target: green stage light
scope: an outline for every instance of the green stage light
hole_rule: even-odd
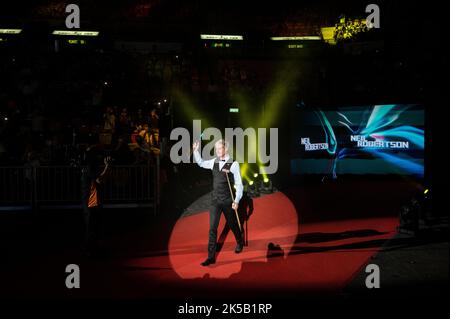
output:
[[[255,179],[256,178],[258,177],[258,173],[254,173],[253,175]]]
[[[429,191],[429,189],[425,189],[424,192],[424,194],[427,194]]]
[[[249,185],[253,185],[254,183],[253,179],[252,181],[251,179],[249,182]]]
[[[209,127],[213,126],[208,118],[196,104],[193,96],[185,91],[177,88],[173,89],[173,96],[172,96],[174,103],[178,105],[180,110],[182,114],[186,119],[191,120],[197,119],[202,121],[202,126]]]
[[[263,181],[263,183],[261,183],[260,190],[261,193],[264,194],[269,194],[273,193],[273,187],[272,182],[268,179],[270,178],[265,177]]]
[[[250,181],[247,190],[248,196],[252,198],[260,196],[259,185],[256,184],[252,181]]]
[[[246,162],[244,162],[242,166],[240,168],[242,178],[246,180],[248,183],[249,179],[247,175],[248,163]]]

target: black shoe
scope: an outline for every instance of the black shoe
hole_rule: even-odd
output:
[[[239,253],[242,252],[244,244],[243,242],[240,242],[236,245],[235,252],[237,254]]]
[[[207,258],[204,262],[201,263],[202,266],[207,266],[211,264],[214,264],[215,263],[215,259],[211,258]]]

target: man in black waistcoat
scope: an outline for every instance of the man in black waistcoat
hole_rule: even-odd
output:
[[[217,240],[217,230],[222,211],[235,237],[237,244],[235,249],[235,253],[240,253],[243,249],[244,244],[242,235],[235,212],[238,208],[239,201],[242,197],[243,191],[243,187],[240,172],[239,163],[232,160],[228,154],[228,143],[222,139],[215,143],[215,147],[216,157],[209,160],[203,160],[199,152],[199,140],[193,144],[193,153],[195,162],[201,167],[207,169],[212,169],[213,179],[212,203],[210,211],[210,223],[208,249],[208,258],[200,265],[207,266],[215,263],[215,259]],[[233,183],[236,188],[236,193],[233,201],[231,193]],[[230,183],[228,185],[227,174]]]

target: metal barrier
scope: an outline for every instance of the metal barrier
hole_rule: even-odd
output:
[[[33,176],[33,167],[28,167],[21,166],[19,167],[0,167],[0,204],[4,206],[5,205],[30,205],[32,201]]]
[[[0,209],[7,210],[22,207],[29,208],[50,207],[82,207],[81,184],[81,168],[68,166],[49,166],[23,167],[0,167]],[[113,166],[105,181],[103,189],[105,207],[125,207],[148,206],[153,207],[156,213],[159,203],[158,162],[156,167],[144,166]]]
[[[42,203],[70,203],[81,202],[81,170],[82,169],[68,166],[40,166],[35,168],[35,181],[34,185],[35,203],[38,205]]]
[[[148,182],[154,179],[150,176],[155,174],[155,172],[151,172],[147,166],[139,166],[135,167],[129,166],[117,166],[112,168],[110,177],[107,178],[112,182],[106,182],[105,184],[104,195],[105,201],[131,201],[135,202],[152,200],[155,198],[156,188],[157,187],[156,182],[152,183]]]

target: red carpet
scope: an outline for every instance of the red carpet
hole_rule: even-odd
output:
[[[279,192],[254,199],[254,210],[248,221],[249,244],[240,255],[234,254],[235,241],[231,231],[227,234],[215,265],[206,268],[199,265],[206,258],[209,216],[205,212],[179,219],[175,225],[155,224],[123,244],[125,249],[141,244],[146,248],[144,254],[136,254],[131,251],[127,257],[85,261],[81,261],[72,254],[45,255],[37,254],[35,258],[14,263],[2,280],[4,287],[8,287],[8,295],[23,296],[94,297],[136,298],[245,297],[277,296],[304,293],[310,296],[312,292],[338,294],[368,260],[394,232],[398,222],[396,217],[366,218],[362,210],[360,219],[306,223],[302,221],[302,202],[297,204],[297,212],[287,196]],[[68,263],[79,263],[82,270],[82,289],[69,290],[64,287],[65,274],[64,269]],[[282,250],[281,256],[267,257],[268,243],[279,245]],[[149,242],[168,249],[159,250],[146,247]],[[33,276],[23,276],[30,271],[29,266],[33,264]],[[224,224],[222,219],[219,230],[220,235]]]
[[[278,242],[287,253],[292,246],[298,233],[298,223],[295,209],[287,197],[279,193],[260,198],[254,202],[254,213],[250,216],[248,226],[249,244],[242,254],[234,254],[236,242],[231,231],[227,235],[223,247],[217,256],[217,263],[209,267],[198,267],[205,258],[205,249],[208,237],[209,221],[209,216],[208,212],[198,214],[180,219],[173,230],[169,246],[170,260],[173,268],[181,278],[199,278],[207,274],[212,278],[228,278],[231,274],[240,273],[243,261],[266,262],[267,244],[272,241]],[[219,227],[218,238],[225,224],[225,219],[222,213],[221,221]]]
[[[250,217],[248,225],[249,244],[240,255],[234,254],[235,241],[231,231],[227,234],[223,247],[218,255],[216,264],[206,268],[199,265],[206,257],[209,219],[207,212],[181,218],[174,227],[169,244],[169,262],[166,256],[156,256],[131,260],[127,265],[138,267],[147,267],[154,269],[149,274],[149,281],[180,288],[185,284],[192,288],[198,287],[206,297],[208,291],[212,291],[227,288],[231,290],[244,289],[255,291],[266,289],[284,291],[288,290],[305,291],[314,290],[339,292],[361,268],[369,258],[377,252],[386,239],[394,235],[397,224],[397,218],[390,217],[326,222],[301,225],[301,220],[297,220],[297,212],[287,196],[278,192],[254,200],[254,212]],[[267,258],[267,247],[271,242],[280,246],[283,251],[281,256]],[[224,224],[223,215],[218,234],[219,237]],[[158,267],[169,267],[174,270],[157,270]]]

